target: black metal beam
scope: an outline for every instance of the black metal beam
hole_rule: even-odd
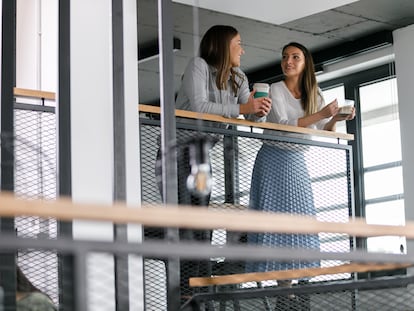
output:
[[[58,86],[59,98],[59,106],[57,119],[58,121],[58,170],[58,196],[71,197],[72,193],[71,162],[71,123],[70,68],[70,0],[59,0],[58,17],[58,72],[59,82]],[[74,278],[75,272],[74,266],[75,260],[72,254],[58,254],[59,302],[62,310],[76,310],[75,303],[78,294],[75,292],[75,282]],[[68,238],[72,238],[72,223],[59,221],[58,224],[58,236]]]
[[[174,73],[173,66],[173,35],[172,4],[172,0],[158,0],[159,39],[160,55],[159,59],[160,71],[160,92],[161,96],[160,101],[161,105],[161,139],[162,161],[162,181],[163,187],[162,192],[165,203],[170,204],[177,204],[178,200],[177,170],[176,166],[177,160],[176,153],[170,147],[171,142],[176,142],[176,129],[174,97],[174,86],[172,82]],[[180,256],[172,256],[167,262],[167,310],[172,311],[179,310],[180,304]],[[166,231],[166,239],[172,242],[179,240],[178,228],[168,228]]]
[[[16,69],[16,0],[10,0],[8,1],[2,1],[2,29],[1,62],[1,170],[0,179],[2,191],[14,191],[14,98],[13,89],[15,85]],[[12,250],[5,253],[0,256],[0,273],[1,285],[4,292],[4,311],[15,310],[16,306],[16,256],[17,250]],[[14,235],[14,218],[0,218],[0,231],[1,235],[9,233]]]
[[[141,44],[139,45],[138,50],[138,61],[143,61],[146,59],[150,59],[154,57],[158,57],[159,55],[159,40],[157,39],[155,40],[147,43]],[[173,50],[180,50],[181,48],[181,40],[177,38],[173,38]]]

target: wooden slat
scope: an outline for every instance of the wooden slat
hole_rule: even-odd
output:
[[[55,93],[51,92],[41,91],[29,89],[18,88],[14,88],[14,96],[20,97],[35,98],[40,99],[55,100]]]
[[[288,132],[303,134],[322,137],[333,138],[347,140],[353,140],[355,135],[350,134],[328,131],[305,128],[267,122],[254,122],[240,119],[232,118],[227,118],[217,115],[211,114],[200,113],[184,110],[175,109],[176,116],[179,117],[194,119],[200,119],[204,120],[250,127]],[[142,112],[160,114],[160,107],[153,106],[140,104],[139,107],[139,111]]]
[[[278,271],[236,274],[224,275],[220,275],[209,277],[193,277],[189,279],[189,285],[192,287],[198,287],[216,285],[237,284],[249,282],[257,282],[271,280],[278,280],[299,279],[324,275],[333,274],[379,271],[406,268],[414,265],[412,264],[377,263],[368,264],[356,263],[350,263],[337,266],[317,268],[302,269]]]
[[[150,226],[161,227],[173,227],[197,229],[212,229],[225,228],[231,231],[252,232],[297,233],[309,234],[322,232],[331,233],[342,233],[354,236],[368,237],[373,236],[404,236],[408,238],[414,238],[414,222],[407,222],[404,226],[374,225],[367,224],[363,218],[358,218],[347,223],[331,222],[322,222],[310,217],[252,211],[241,211],[231,210],[227,211],[211,210],[207,208],[176,205],[144,206],[137,208],[129,207],[124,204],[118,203],[112,205],[72,203],[69,199],[59,199],[55,201],[29,200],[17,199],[11,194],[2,191],[0,195],[0,217],[11,217],[29,215],[43,217],[52,217],[62,220],[70,220],[77,219],[103,221],[107,221],[115,223],[137,223]]]

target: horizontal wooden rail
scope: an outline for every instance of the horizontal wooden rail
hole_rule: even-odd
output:
[[[51,92],[42,91],[29,89],[18,88],[14,88],[14,96],[19,97],[35,98],[40,99],[53,100],[53,102],[56,98],[55,93]]]
[[[413,264],[385,263],[372,263],[368,264],[364,263],[351,263],[336,266],[316,268],[301,269],[277,271],[260,272],[223,275],[219,275],[208,277],[193,277],[189,279],[189,285],[192,287],[199,287],[215,285],[220,285],[237,284],[249,282],[256,282],[272,280],[277,280],[300,279],[324,275],[335,274],[380,271],[407,268],[414,265]]]
[[[200,113],[184,110],[175,109],[176,117],[180,117],[194,119],[198,119],[223,123],[257,128],[274,130],[288,132],[303,134],[322,137],[339,139],[348,140],[353,140],[355,135],[350,134],[328,131],[322,130],[318,130],[306,128],[267,122],[255,122],[234,118],[226,118],[218,115],[212,114]],[[160,107],[140,104],[139,109],[140,112],[160,114]]]
[[[137,223],[150,226],[161,227],[171,227],[201,229],[214,229],[225,228],[230,231],[251,232],[308,233],[318,233],[322,232],[333,233],[342,233],[354,236],[368,237],[375,236],[403,236],[409,239],[414,239],[414,223],[410,222],[402,226],[380,225],[367,224],[363,218],[358,218],[346,223],[341,222],[322,222],[310,217],[268,213],[256,211],[236,211],[232,209],[227,211],[197,207],[168,205],[150,206],[137,206],[133,207],[118,203],[111,205],[74,203],[68,199],[60,199],[53,201],[19,199],[9,193],[3,192],[0,196],[0,217],[30,216],[51,217],[68,221],[76,219],[84,220],[105,221],[116,223]]]

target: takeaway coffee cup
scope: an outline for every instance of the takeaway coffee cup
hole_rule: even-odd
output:
[[[342,102],[341,103],[339,109],[339,113],[341,116],[345,116],[350,114],[352,113],[352,109],[354,106],[354,102],[355,101],[346,99]]]
[[[255,83],[252,88],[256,90],[256,93],[254,94],[254,98],[264,97],[268,97],[269,95],[269,84],[265,83]]]

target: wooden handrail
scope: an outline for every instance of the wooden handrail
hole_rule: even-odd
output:
[[[193,277],[189,279],[189,283],[190,287],[199,287],[215,285],[220,285],[237,284],[249,282],[257,282],[271,280],[277,280],[300,279],[319,276],[323,275],[348,273],[380,271],[407,268],[414,265],[413,264],[387,263],[351,263],[328,267],[300,269],[250,273],[246,273],[223,275],[217,275],[209,277]]]
[[[52,100],[56,100],[56,98],[55,93],[51,92],[35,90],[31,89],[15,88],[14,89],[14,96],[41,99]]]
[[[331,233],[342,233],[354,236],[368,237],[373,236],[404,236],[409,239],[414,239],[414,222],[409,222],[400,226],[367,224],[364,218],[356,218],[346,223],[342,222],[322,222],[310,217],[283,214],[269,213],[248,210],[239,212],[234,209],[223,211],[215,209],[177,205],[141,206],[130,207],[125,204],[117,203],[109,205],[99,204],[74,203],[68,199],[61,198],[55,201],[35,200],[26,200],[17,198],[12,194],[3,191],[0,195],[0,217],[35,216],[47,218],[51,217],[67,221],[77,219],[83,220],[106,221],[125,224],[134,223],[158,227],[172,227],[198,229],[210,229],[225,228],[230,231],[253,232],[261,232],[313,234],[322,232]]]
[[[212,114],[200,113],[184,110],[175,109],[176,117],[180,117],[194,119],[200,119],[204,120],[250,127],[288,132],[303,134],[322,137],[333,138],[347,140],[354,140],[354,135],[352,134],[341,133],[335,132],[322,130],[318,130],[306,128],[267,122],[255,122],[234,118],[226,118],[218,115]],[[139,109],[140,112],[160,114],[160,107],[140,104]]]
[[[234,118],[227,118],[212,114],[197,113],[190,111],[175,109],[176,116],[179,117],[194,119],[200,119],[208,121],[218,122],[243,126],[265,129],[296,133],[316,136],[323,137],[347,140],[354,140],[354,134],[341,133],[329,131],[309,129],[310,128],[297,127],[288,125],[278,124],[267,122],[255,122]],[[53,92],[42,91],[30,89],[18,88],[14,88],[14,96],[33,98],[51,100],[56,100],[56,94]],[[139,104],[139,111],[149,113],[160,114],[160,107],[148,105]]]
[[[231,124],[250,127],[296,133],[337,139],[350,140],[354,140],[354,135],[352,134],[333,132],[331,131],[317,130],[306,128],[267,122],[255,122],[234,118],[227,118],[212,114],[206,114],[176,109],[176,116],[179,117],[194,119],[200,119],[204,120]],[[51,100],[56,100],[56,94],[53,92],[42,91],[30,89],[18,88],[14,88],[14,96]],[[139,104],[139,111],[142,112],[160,114],[160,107],[153,106],[149,105]]]

